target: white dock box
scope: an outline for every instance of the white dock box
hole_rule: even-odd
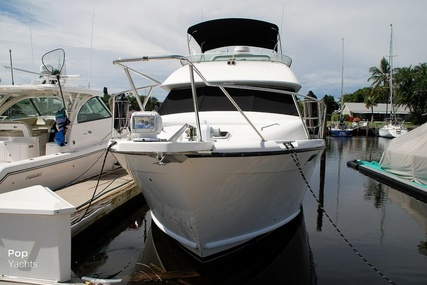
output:
[[[11,277],[15,279],[21,277],[63,282],[71,280],[71,214],[77,209],[46,187],[38,185],[0,194],[0,277],[5,278]]]

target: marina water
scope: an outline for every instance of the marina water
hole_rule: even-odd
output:
[[[427,205],[422,202],[347,167],[346,163],[354,159],[379,160],[390,139],[370,137],[336,138],[328,137],[324,158],[316,169],[310,182],[311,192],[308,188],[303,205],[303,213],[296,218],[294,222],[225,258],[219,259],[206,264],[197,263],[172,240],[151,224],[148,208],[135,207],[117,221],[112,220],[94,235],[73,242],[73,271],[80,277],[84,276],[121,279],[120,284],[133,284],[143,282],[147,284],[391,284],[427,284]],[[338,233],[337,228],[348,241]]]

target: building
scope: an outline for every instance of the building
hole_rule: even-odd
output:
[[[343,115],[347,115],[360,118],[360,120],[366,120],[370,121],[371,119],[372,112],[371,108],[366,107],[365,103],[358,103],[346,102],[344,104]],[[373,107],[373,111],[374,121],[384,121],[384,119],[390,117],[391,105],[384,103],[378,103],[378,105]],[[396,117],[404,120],[409,121],[411,114],[409,110],[406,106],[401,106],[399,107],[395,106],[395,113]]]

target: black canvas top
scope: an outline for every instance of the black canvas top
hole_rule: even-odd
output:
[[[277,25],[258,20],[237,18],[230,18],[226,19],[220,19],[203,22],[195,25],[188,29],[188,34],[192,36],[200,46],[203,53],[209,50],[222,47],[243,45],[277,50],[278,36],[279,30]]]

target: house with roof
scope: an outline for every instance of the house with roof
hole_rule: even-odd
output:
[[[346,102],[343,109],[342,114],[360,118],[362,120],[366,120],[370,121],[372,112],[371,108],[366,107],[365,103],[358,103]],[[378,103],[378,105],[373,107],[373,111],[374,121],[384,121],[384,119],[390,117],[391,109],[391,105],[384,103]],[[411,114],[409,109],[405,106],[394,106],[394,112],[397,118],[400,118],[408,122]]]

